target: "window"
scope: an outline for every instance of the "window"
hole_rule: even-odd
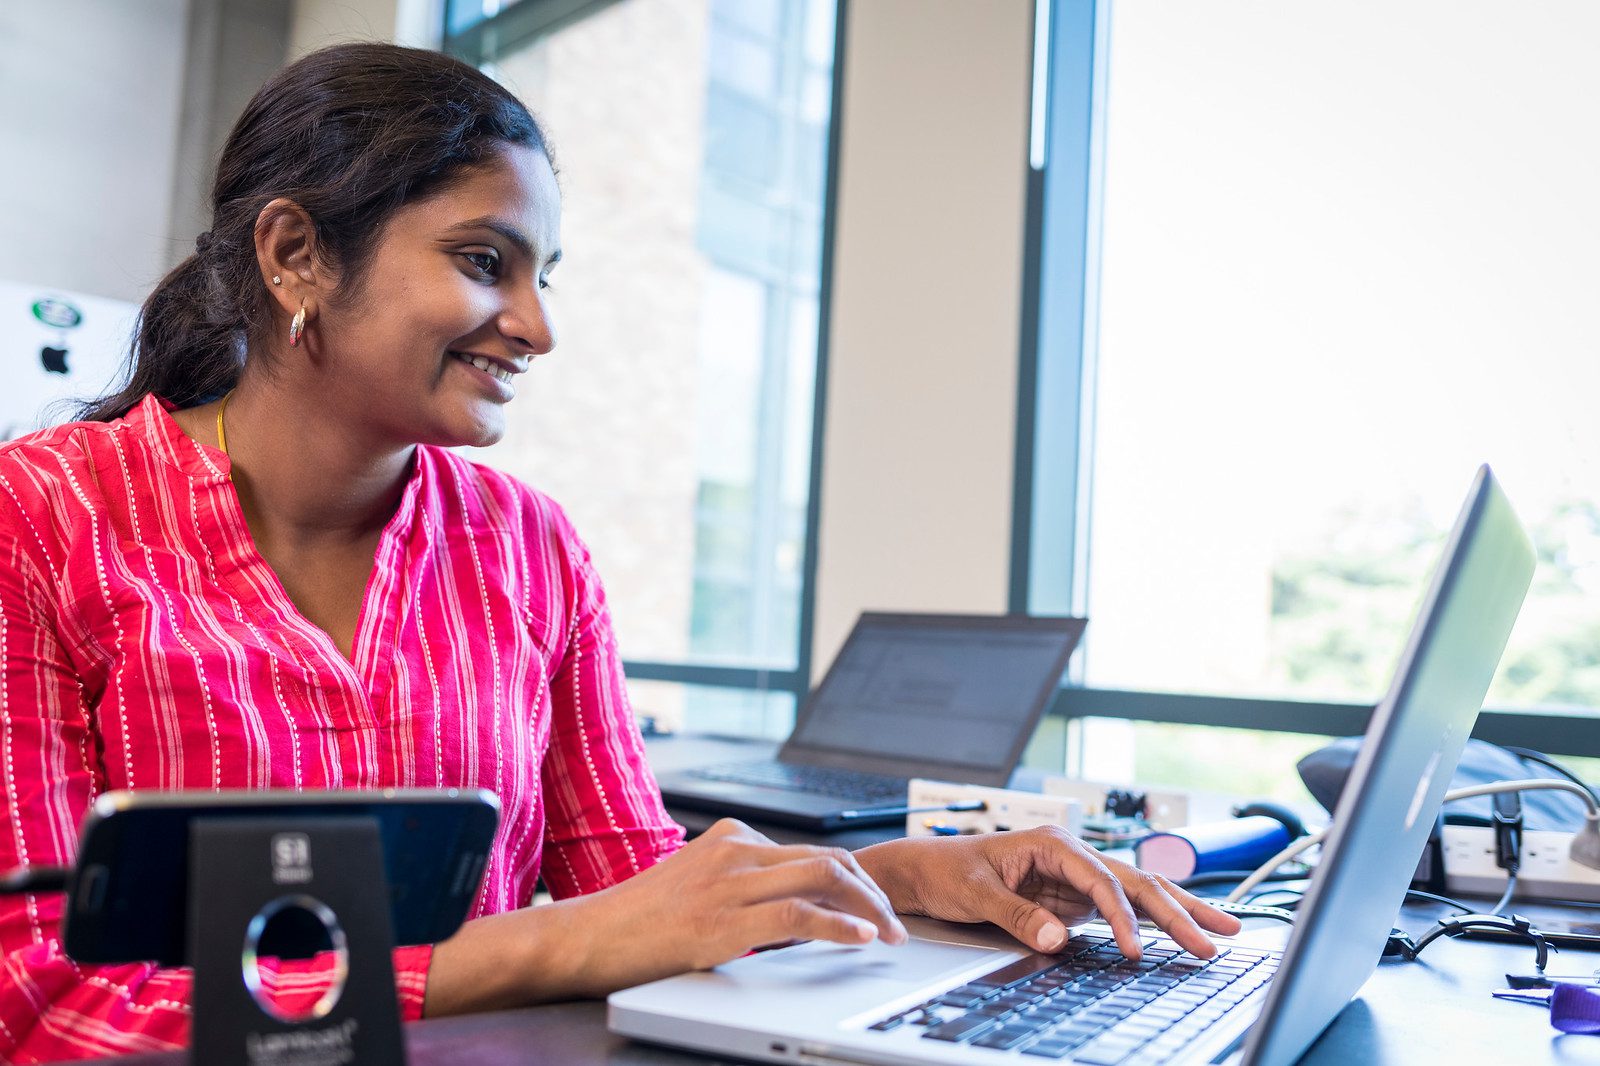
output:
[[[1488,2],[1362,0],[1328,7],[1163,1],[1115,5],[1056,0],[1054,32],[1073,35],[1101,79],[1054,56],[1050,163],[1086,186],[1076,227],[1045,217],[1043,279],[1055,253],[1089,262],[1070,308],[1043,286],[1039,375],[1086,354],[1072,380],[1084,430],[1050,456],[1041,400],[1034,466],[1082,472],[1069,512],[1054,518],[1057,537],[1080,541],[1071,594],[1091,617],[1077,706],[1094,714],[1097,693],[1120,689],[1118,717],[1164,718],[1195,694],[1235,698],[1229,719],[1317,734],[1336,708],[1379,700],[1476,463],[1494,464],[1538,546],[1540,569],[1486,704],[1541,719],[1545,744],[1593,747],[1600,686],[1600,428],[1590,409],[1600,369],[1593,355],[1600,246],[1600,153],[1585,106],[1600,88],[1600,12],[1580,0],[1547,0],[1519,6],[1514,39]],[[1182,767],[1145,747],[1174,743],[1176,727],[1089,727],[1088,762]],[[1085,322],[1068,357],[1049,349],[1051,318]],[[1091,131],[1056,110],[1071,95],[1099,123]],[[1033,551],[1052,534],[1034,500]]]
[[[650,0],[575,3],[567,0],[450,3],[446,49],[481,64],[525,101],[545,125],[563,188],[563,264],[551,279],[559,346],[531,372],[504,440],[480,456],[547,492],[566,507],[590,546],[607,588],[640,711],[664,725],[783,736],[808,672],[806,550],[810,498],[825,180],[834,34],[833,0],[715,0],[709,4]]]
[[[1578,135],[1600,80],[1594,69],[1600,17],[1590,4],[1547,2],[1522,10],[1523,31],[1536,45],[1510,49],[1487,3],[1477,12],[1414,0],[1347,4],[1328,10],[1153,3],[1118,7],[1111,33],[1090,591],[1096,626],[1091,685],[1375,701],[1475,464],[1493,462],[1540,546],[1543,566],[1490,700],[1501,705],[1600,704],[1600,422],[1590,406],[1600,370],[1591,353],[1600,280],[1600,212],[1592,205],[1600,169],[1594,138]]]

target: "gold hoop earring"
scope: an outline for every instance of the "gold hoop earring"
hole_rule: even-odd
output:
[[[306,320],[306,307],[305,300],[303,297],[301,306],[292,321],[289,333],[289,344],[291,348],[296,347],[304,332]]]

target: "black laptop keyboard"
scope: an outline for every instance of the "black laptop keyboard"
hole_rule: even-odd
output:
[[[1272,977],[1278,957],[1262,951],[1225,948],[1209,961],[1183,953],[1171,940],[1147,940],[1140,962],[1126,960],[1109,937],[1073,937],[1060,955],[1032,955],[869,1026],[871,1030],[890,1031],[909,1026],[922,1028],[922,1038],[1018,1052],[1031,1056],[1102,1066],[1126,1062],[1161,1063],[1184,1049],[1200,1033]]]
[[[905,802],[908,780],[870,773],[773,762],[753,762],[694,769],[689,774],[704,779],[824,795],[861,803]]]

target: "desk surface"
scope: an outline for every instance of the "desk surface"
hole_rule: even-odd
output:
[[[1491,999],[1489,989],[1502,987],[1506,971],[1522,972],[1531,967],[1531,950],[1520,945],[1446,940],[1429,947],[1422,962],[1385,964],[1302,1060],[1303,1066],[1454,1064],[1600,1064],[1600,1036],[1563,1036],[1551,1028],[1543,1008]],[[605,1031],[603,1003],[578,1003],[419,1022],[407,1027],[412,1066],[497,1066],[514,1063],[541,1066],[583,1066],[705,1063],[712,1060],[633,1043]],[[1584,972],[1600,964],[1600,954],[1568,951],[1557,957],[1551,972]],[[123,1059],[130,1066],[174,1066],[187,1060],[180,1053]]]
[[[1304,1066],[1429,1064],[1600,1064],[1600,1036],[1565,1036],[1551,1028],[1544,1008],[1491,998],[1490,990],[1505,986],[1505,974],[1531,972],[1533,950],[1520,944],[1446,939],[1430,945],[1420,962],[1381,964],[1374,976],[1301,1061]],[[604,1004],[583,1002],[418,1022],[406,1028],[412,1066],[497,1066],[511,1063],[556,1066],[687,1064],[720,1061],[638,1044],[606,1032]],[[659,768],[764,756],[772,747],[698,738],[650,743],[652,761]],[[1600,966],[1600,953],[1569,949],[1552,957],[1551,974],[1585,974]],[[1245,936],[1253,942],[1280,944],[1287,929],[1274,923],[1248,922]],[[828,842],[856,848],[889,837],[893,831],[860,830],[831,836]],[[182,1053],[122,1058],[130,1066],[173,1066],[188,1061]],[[1404,928],[1420,932],[1430,920],[1420,912],[1401,921]],[[674,810],[693,831],[714,819]],[[772,829],[773,839],[815,841],[814,837]]]

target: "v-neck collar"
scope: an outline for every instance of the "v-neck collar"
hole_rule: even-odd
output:
[[[234,528],[222,532],[239,550],[228,555],[216,577],[228,583],[244,607],[274,626],[287,624],[330,670],[365,696],[369,710],[381,705],[391,682],[396,630],[404,616],[413,580],[406,547],[426,519],[431,466],[421,445],[414,452],[411,471],[395,512],[380,533],[372,570],[364,589],[352,646],[352,658],[347,659],[327,632],[309,620],[294,604],[278,576],[254,542],[231,478],[231,461],[225,452],[191,438],[171,415],[176,405],[151,393],[126,418],[141,433],[155,455],[189,479],[198,494],[212,496],[216,514]],[[259,590],[268,589],[269,604],[261,604]]]

